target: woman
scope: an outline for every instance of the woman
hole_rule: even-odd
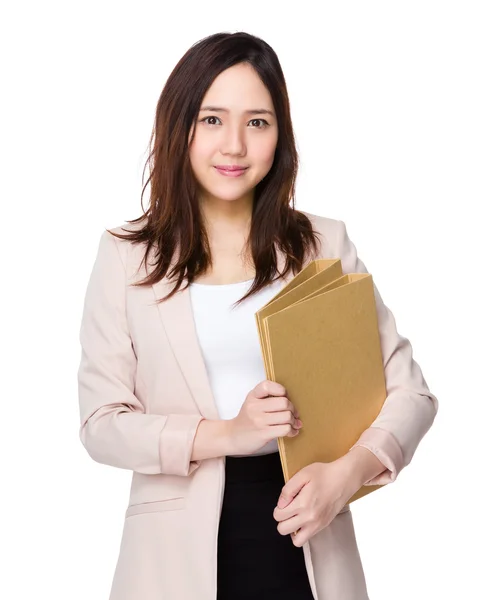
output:
[[[158,103],[150,157],[150,205],[142,217],[103,234],[86,295],[81,330],[82,357],[78,376],[81,417],[80,438],[93,460],[134,472],[110,600],[208,600],[273,599],[364,600],[368,597],[347,500],[364,484],[389,484],[410,460],[437,413],[437,398],[430,393],[407,339],[398,335],[393,316],[375,289],[388,396],[380,415],[345,456],[333,463],[308,465],[284,485],[276,438],[297,435],[303,426],[284,386],[265,379],[253,314],[312,259],[320,257],[340,257],[344,272],[366,272],[343,222],[298,211],[292,205],[298,164],[285,81],[276,53],[263,40],[244,33],[220,33],[199,41],[184,55],[170,75]]]

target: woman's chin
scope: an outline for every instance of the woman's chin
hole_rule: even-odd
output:
[[[209,189],[206,193],[204,197],[212,200],[228,202],[235,202],[252,197],[254,190],[243,190],[240,194],[238,190],[237,193],[233,190],[228,191],[227,193],[224,189],[220,190]]]

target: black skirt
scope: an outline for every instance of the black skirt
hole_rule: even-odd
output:
[[[225,489],[218,534],[218,555],[217,600],[272,600],[276,599],[293,600],[313,600],[304,560],[303,549],[294,546],[290,535],[281,535],[277,529],[277,523],[273,516],[284,481],[279,454],[278,452],[265,455],[244,457],[226,457],[226,468]]]

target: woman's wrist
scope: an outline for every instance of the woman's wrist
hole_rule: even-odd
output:
[[[215,420],[203,419],[199,424],[195,435],[191,457],[191,461],[198,461],[210,458],[215,458],[225,456],[231,453],[231,437],[229,420]]]
[[[342,457],[348,469],[349,476],[357,490],[363,485],[387,469],[380,460],[369,450],[363,446],[354,446],[347,454]]]

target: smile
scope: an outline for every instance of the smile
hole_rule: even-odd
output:
[[[232,170],[220,169],[222,168],[215,167],[218,173],[219,173],[224,176],[229,177],[238,177],[244,174],[247,170],[247,168],[241,169]]]

